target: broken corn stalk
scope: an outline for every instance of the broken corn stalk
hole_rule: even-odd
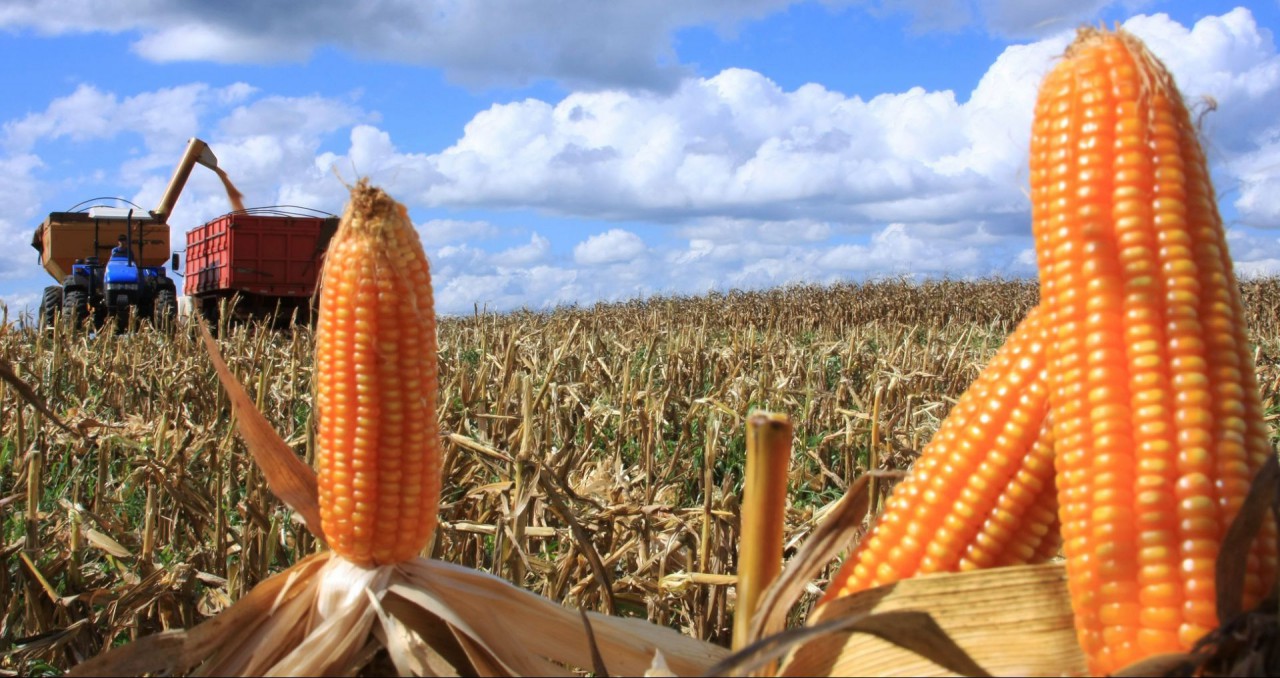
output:
[[[1112,671],[1151,653],[1185,650],[1217,624],[1213,567],[1222,539],[1244,500],[1251,480],[1271,452],[1244,325],[1241,302],[1204,157],[1192,121],[1169,73],[1138,39],[1126,33],[1085,29],[1045,80],[1038,99],[1031,146],[1031,193],[1043,302],[1048,312],[1050,397],[1062,531],[1078,635],[1094,672]],[[1269,524],[1249,555],[1245,605],[1256,603],[1273,581],[1275,562],[1274,524]]]

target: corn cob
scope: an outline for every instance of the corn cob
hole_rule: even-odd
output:
[[[858,545],[829,585],[823,601],[921,574],[1046,560],[1057,553],[1056,508],[1054,494],[1053,445],[1045,419],[1048,408],[1044,370],[1043,311],[1038,307],[1031,312],[953,408],[908,475],[894,490],[871,533]]]
[[[1037,103],[1031,149],[1033,221],[1050,338],[1048,367],[1060,520],[1078,636],[1094,672],[1109,672],[1151,653],[1186,650],[1216,623],[1214,569],[1219,546],[1269,448],[1250,355],[1244,335],[1240,300],[1205,163],[1192,123],[1169,73],[1129,34],[1085,29],[1043,83]],[[1274,525],[1269,525],[1248,563],[1247,602],[1257,602],[1275,567]]]
[[[332,548],[344,558],[361,566],[392,564],[413,558],[425,547],[435,527],[440,488],[440,442],[436,420],[437,346],[429,268],[423,249],[404,207],[362,179],[353,189],[342,222],[330,245],[324,264],[316,345],[317,459],[322,528]]]

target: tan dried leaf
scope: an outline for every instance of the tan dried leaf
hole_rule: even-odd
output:
[[[125,547],[109,536],[93,528],[85,528],[83,533],[89,544],[117,558],[132,558],[133,554]]]
[[[1058,564],[998,568],[964,573],[923,576],[880,587],[827,603],[810,615],[810,626],[845,617],[903,611],[925,612],[955,645],[982,668],[994,675],[1083,675],[1086,671],[1084,656],[1077,644],[1064,567]],[[862,675],[895,676],[935,676],[956,675],[944,668],[949,657],[916,648],[911,651],[861,630],[824,636],[793,650],[779,675],[795,676]]]

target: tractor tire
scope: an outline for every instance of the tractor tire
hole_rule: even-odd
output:
[[[64,291],[62,309],[64,319],[74,327],[79,327],[84,321],[88,315],[88,306],[86,293],[82,290],[72,290]]]
[[[154,302],[151,319],[156,326],[171,328],[175,326],[177,317],[177,298],[176,291],[171,289],[162,289],[157,292]]]
[[[42,330],[54,327],[63,306],[63,294],[61,286],[55,285],[44,288],[43,294],[38,317],[38,326]]]

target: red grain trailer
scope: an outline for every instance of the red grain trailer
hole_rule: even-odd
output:
[[[334,215],[317,216],[281,213],[272,209],[229,213],[192,229],[187,235],[184,293],[191,298],[192,311],[202,313],[209,321],[217,323],[221,301],[235,297],[234,319],[266,318],[275,312],[278,323],[311,321],[312,301],[325,251],[340,221]]]

